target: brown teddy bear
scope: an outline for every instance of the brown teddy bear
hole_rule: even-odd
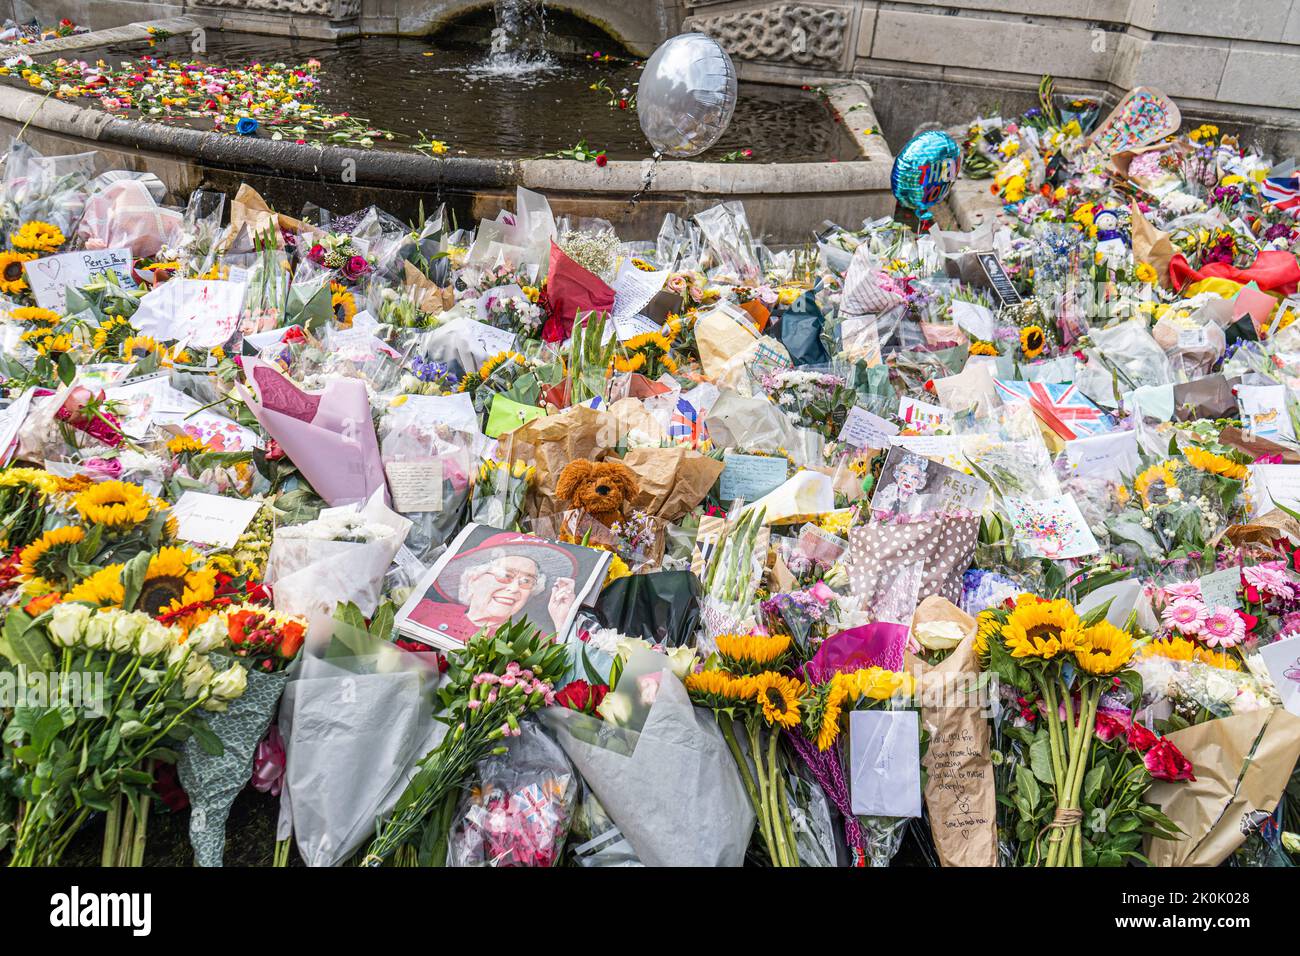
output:
[[[582,458],[568,463],[560,474],[556,489],[557,496],[589,514],[593,518],[608,527],[622,519],[624,503],[635,498],[639,490],[639,485],[635,472],[619,461],[593,462]]]

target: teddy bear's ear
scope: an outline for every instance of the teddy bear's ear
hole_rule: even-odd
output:
[[[608,462],[605,467],[609,469],[607,473],[610,479],[621,485],[625,497],[631,500],[639,491],[639,481],[635,472],[621,462]]]
[[[557,496],[569,502],[573,502],[578,488],[590,475],[594,469],[593,463],[584,459],[578,459],[567,464],[561,472],[556,487]]]

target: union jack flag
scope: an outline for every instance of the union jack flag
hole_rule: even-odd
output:
[[[1286,177],[1274,177],[1266,178],[1260,185],[1260,193],[1264,199],[1281,209],[1288,212],[1294,217],[1300,215],[1300,176],[1293,176]]]
[[[1116,424],[1114,419],[1103,411],[1080,392],[1074,384],[1028,382],[996,379],[995,384],[998,395],[1005,404],[1028,403],[1039,418],[1064,440],[1091,436],[1111,430]]]
[[[672,415],[668,428],[668,433],[670,437],[683,443],[689,441],[691,447],[697,447],[708,438],[708,431],[701,419],[698,410],[686,399],[679,396],[676,409]]]

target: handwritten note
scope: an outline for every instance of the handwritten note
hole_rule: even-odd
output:
[[[943,723],[932,732],[924,762],[928,773],[926,794],[937,843],[946,849],[956,865],[980,865],[962,858],[964,853],[987,848],[995,854],[996,845],[993,839],[981,839],[993,831],[996,808],[989,750],[989,733],[986,722],[976,708],[942,708]]]
[[[181,540],[224,548],[232,548],[254,518],[261,506],[260,502],[231,498],[187,490],[172,509],[177,522],[177,535]]]
[[[888,446],[890,438],[898,434],[899,430],[898,426],[858,406],[854,406],[849,411],[838,439],[857,448],[883,449]]]
[[[1066,459],[1073,475],[1081,477],[1096,477],[1118,482],[1137,473],[1140,466],[1135,430],[1102,434],[1070,441],[1065,444]]]
[[[612,309],[612,317],[616,323],[622,318],[629,318],[641,312],[645,307],[663,287],[669,276],[669,270],[646,271],[638,268],[628,259],[621,264],[612,284],[614,292],[614,301]]]
[[[1235,609],[1240,607],[1239,591],[1241,584],[1241,572],[1236,568],[1228,568],[1202,576],[1199,580],[1203,602],[1211,608],[1224,607]]]
[[[438,459],[407,461],[388,461],[384,466],[394,510],[402,514],[442,511],[442,462]]]
[[[720,498],[725,501],[741,498],[751,502],[760,498],[774,490],[786,481],[788,473],[788,461],[782,457],[735,454],[726,454],[724,458],[724,469],[720,477]]]
[[[24,264],[28,284],[39,306],[63,312],[66,304],[66,293],[68,286],[83,286],[99,275],[112,271],[126,288],[135,288],[135,283],[131,275],[132,255],[128,247],[108,250],[79,251],[36,259]]]
[[[190,345],[201,348],[213,348],[227,342],[238,328],[245,291],[245,284],[223,280],[172,279],[143,297],[131,321],[141,332],[162,341],[187,340]]]
[[[12,401],[7,407],[0,411],[0,467],[8,462],[10,449],[26,417],[29,410],[34,391],[29,389]]]

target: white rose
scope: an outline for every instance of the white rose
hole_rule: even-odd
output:
[[[247,685],[247,674],[243,667],[238,664],[234,664],[226,670],[216,675],[210,683],[212,695],[226,701],[233,700],[241,696],[245,692]]]
[[[156,621],[148,620],[137,634],[136,653],[142,657],[151,657],[160,654],[171,646],[178,647],[182,645],[173,644],[175,634],[171,628],[167,627]]]
[[[115,653],[127,652],[134,649],[137,636],[143,626],[149,620],[148,615],[122,612],[115,615],[113,621],[113,632],[109,640],[109,649]]]
[[[694,649],[685,645],[674,647],[667,651],[667,656],[670,662],[671,670],[678,679],[684,680],[691,671],[696,659],[696,653]]]
[[[617,647],[617,655],[625,662],[629,660],[633,652],[640,649],[650,650],[652,646],[643,639],[626,637],[621,637],[618,642]]]
[[[626,693],[611,692],[606,695],[597,709],[597,713],[602,719],[617,724],[624,724],[630,719],[632,711],[632,701]]]
[[[965,631],[958,622],[948,620],[925,621],[913,629],[913,634],[921,645],[929,650],[935,651],[948,650],[957,646],[965,636]]]
[[[49,624],[49,631],[56,644],[65,647],[74,647],[79,641],[86,623],[92,612],[91,608],[84,604],[76,603],[60,603],[54,607]]]
[[[1237,689],[1234,683],[1216,672],[1207,675],[1204,681],[1204,691],[1207,697],[1213,702],[1223,704],[1231,702],[1237,695]]]
[[[211,664],[206,657],[191,657],[186,666],[183,681],[183,691],[185,699],[193,699],[210,684],[215,676],[215,671]]]
[[[113,623],[112,611],[101,611],[88,618],[83,631],[83,644],[90,649],[97,649],[106,647],[111,636]]]
[[[198,653],[206,653],[224,646],[226,640],[227,632],[224,619],[219,616],[213,616],[191,631],[187,643]]]

